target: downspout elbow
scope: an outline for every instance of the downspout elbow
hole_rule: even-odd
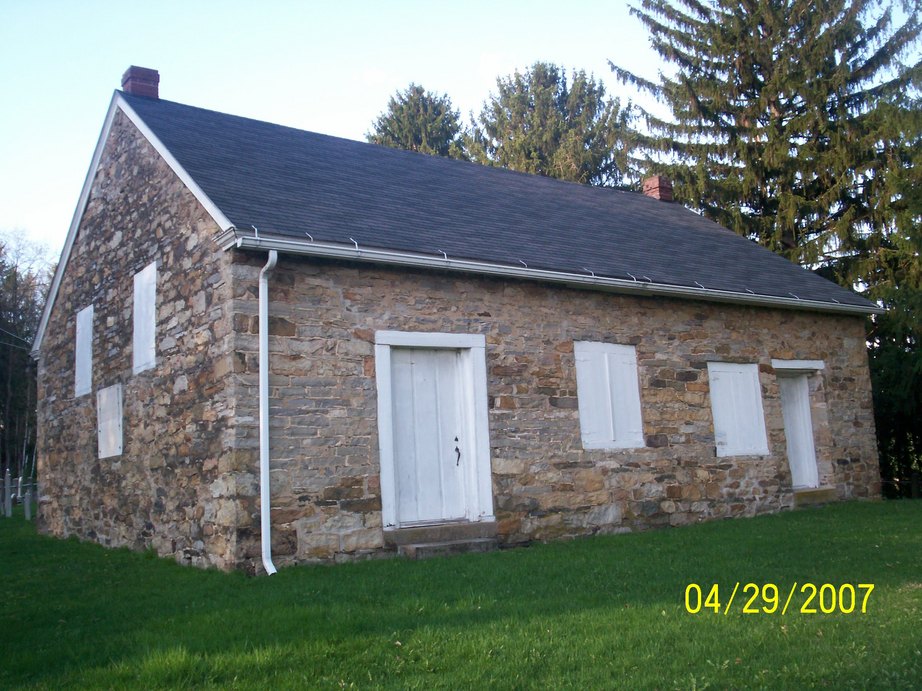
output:
[[[260,498],[262,563],[268,575],[275,574],[277,570],[272,561],[271,548],[271,496],[270,473],[269,416],[269,311],[268,278],[276,266],[278,257],[276,249],[268,252],[268,261],[259,273],[259,429],[260,451]]]

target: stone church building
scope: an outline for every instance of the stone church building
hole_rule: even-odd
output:
[[[864,326],[875,305],[672,202],[668,181],[653,177],[641,193],[591,187],[315,134],[162,100],[156,71],[131,67],[111,102],[32,351],[38,360],[40,521],[43,531],[118,546],[151,548],[185,562],[262,573],[291,563],[341,560],[387,552],[418,556],[774,512],[806,502],[879,496],[879,479]]]

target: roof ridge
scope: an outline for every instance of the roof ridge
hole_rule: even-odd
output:
[[[631,189],[625,186],[616,186],[592,185],[499,166],[495,166],[459,159],[392,147],[372,142],[324,133],[253,117],[225,112],[161,98],[153,98],[135,95],[120,90],[116,90],[131,106],[136,103],[161,104],[186,109],[224,118],[228,118],[263,126],[280,129],[347,144],[373,148],[382,152],[386,155],[418,157],[413,160],[430,160],[450,165],[463,164],[475,166],[483,170],[491,170],[498,175],[520,176],[532,180],[541,180],[554,185],[574,186],[579,189],[598,191],[593,193],[615,192],[634,196],[645,197],[639,189]]]

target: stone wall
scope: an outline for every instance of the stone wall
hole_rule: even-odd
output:
[[[234,418],[231,346],[231,318],[225,307],[230,293],[228,257],[212,243],[218,227],[122,113],[115,118],[46,331],[39,361],[38,470],[42,491],[39,519],[42,530],[61,536],[73,535],[113,546],[150,547],[183,561],[229,567],[235,563],[237,529],[251,518],[239,515],[237,493],[252,495],[255,485],[251,472],[238,472],[229,421]],[[132,324],[133,276],[152,261],[158,261],[156,367],[135,375],[132,371]],[[123,455],[99,460],[97,452],[96,391],[119,382],[123,387]],[[77,312],[91,303],[94,307],[92,392],[74,398],[75,321]]]
[[[776,511],[793,505],[778,385],[771,359],[824,360],[826,368],[809,379],[820,484],[835,487],[840,498],[879,496],[879,480],[862,318],[656,298],[629,297],[532,283],[283,257],[271,281],[273,547],[277,563],[345,558],[379,552],[383,547],[373,334],[378,330],[474,333],[486,336],[493,490],[500,539],[508,544]],[[646,448],[615,451],[583,451],[580,438],[573,343],[578,340],[632,344],[637,350]],[[707,361],[758,363],[771,454],[759,457],[716,457],[708,381]],[[238,442],[256,447],[257,307],[255,287],[263,256],[237,255],[234,269],[235,364],[239,375]],[[251,561],[259,553],[256,533],[239,536],[241,561]]]

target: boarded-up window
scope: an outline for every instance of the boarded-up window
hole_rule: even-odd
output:
[[[134,276],[133,327],[133,372],[138,373],[155,366],[156,299],[156,262],[150,264]]]
[[[708,367],[717,456],[744,455],[765,455],[769,453],[766,434],[757,364],[746,364],[711,362]]]
[[[75,386],[74,391],[75,397],[85,395],[91,391],[92,383],[92,352],[93,330],[93,304],[77,313],[76,322],[75,349]]]
[[[643,447],[644,443],[636,354],[634,346],[592,342],[574,342],[574,352],[576,363],[577,388],[582,445],[587,449],[610,449]]]
[[[98,442],[99,459],[120,455],[122,451],[122,388],[120,383],[97,391],[97,400]]]

